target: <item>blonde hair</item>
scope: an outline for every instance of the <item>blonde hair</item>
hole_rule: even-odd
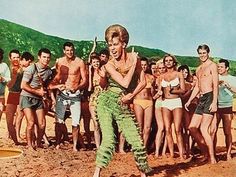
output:
[[[159,64],[163,64],[163,59],[161,59],[156,62],[156,66],[159,67]]]
[[[113,39],[115,37],[119,37],[120,41],[126,44],[126,47],[129,41],[129,34],[125,27],[122,26],[118,24],[115,24],[110,26],[106,29],[105,34],[105,39],[107,43]]]

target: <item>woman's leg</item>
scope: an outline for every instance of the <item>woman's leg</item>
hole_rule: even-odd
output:
[[[138,123],[140,130],[140,134],[142,138],[143,139],[144,134],[143,136],[144,121],[144,111],[142,107],[140,105],[134,104],[134,109],[135,117]]]
[[[182,108],[177,108],[173,110],[173,118],[175,129],[176,136],[177,140],[178,150],[179,148],[179,154],[181,159],[185,159],[184,154],[183,138],[182,133]]]
[[[157,157],[159,157],[159,153],[161,144],[163,140],[164,132],[164,123],[162,115],[162,108],[155,108],[155,116],[157,124],[157,132],[155,140],[155,144],[156,148],[155,155]]]
[[[100,129],[97,118],[96,117],[95,107],[90,105],[89,108],[92,120],[93,120],[94,128],[94,137],[97,150],[98,149],[100,145],[101,141]]]
[[[149,148],[147,147],[150,133],[151,129],[151,125],[153,116],[153,106],[151,106],[147,108],[144,111],[144,126],[143,135],[144,145],[146,148],[147,149]]]
[[[162,109],[163,117],[165,128],[167,143],[170,153],[170,156],[173,157],[174,157],[174,144],[172,134],[171,128],[172,128],[171,126],[173,121],[172,114],[172,112],[168,109],[164,107]]]

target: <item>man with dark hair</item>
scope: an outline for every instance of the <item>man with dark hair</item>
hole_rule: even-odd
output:
[[[1,117],[4,109],[5,101],[5,88],[8,81],[10,81],[11,77],[10,79],[10,70],[7,64],[3,62],[3,56],[4,52],[3,49],[0,48],[0,119],[1,121]]]
[[[199,103],[196,109],[189,126],[190,134],[198,144],[200,148],[204,154],[204,160],[210,160],[210,163],[214,164],[216,161],[214,151],[213,141],[211,136],[209,132],[209,129],[213,121],[214,115],[217,110],[218,85],[218,75],[217,66],[214,62],[210,60],[209,55],[210,49],[206,44],[198,46],[197,50],[201,64],[196,71],[197,81],[189,99],[185,105],[185,109],[188,110],[188,107],[193,99],[200,93]]]
[[[228,73],[229,69],[229,64],[228,60],[222,59],[220,59],[218,64],[219,82],[219,90],[218,101],[217,122],[217,127],[216,131],[217,133],[218,126],[222,118],[223,126],[223,128],[225,136],[225,140],[227,151],[227,160],[231,159],[232,140],[231,125],[233,117],[232,105],[233,103],[233,93],[236,93],[236,77],[233,76]],[[216,144],[217,137],[215,134],[215,146]]]
[[[63,46],[64,57],[57,59],[56,65],[56,75],[50,85],[50,89],[57,89],[58,93],[56,97],[56,106],[55,104],[56,119],[57,121],[55,125],[56,143],[56,148],[59,149],[64,125],[64,116],[67,108],[69,108],[71,112],[72,122],[73,149],[73,151],[78,151],[77,148],[79,128],[81,109],[80,91],[85,86],[87,81],[86,68],[83,60],[76,56],[75,55],[75,49],[73,43],[67,41]]]
[[[50,61],[51,57],[51,53],[49,49],[43,48],[38,51],[38,62],[28,67],[24,72],[22,80],[21,85],[22,90],[20,96],[20,106],[23,111],[25,116],[27,120],[27,141],[29,149],[36,149],[33,140],[34,123],[38,126],[37,146],[40,147],[42,146],[41,141],[45,132],[46,121],[45,118],[45,106],[43,100],[44,98],[45,100],[47,83],[51,76],[52,72],[48,65]]]
[[[109,58],[109,51],[106,49],[102,49],[99,53],[99,57],[101,61],[101,66],[106,64],[108,62]]]
[[[21,90],[21,83],[23,75],[24,70],[33,62],[34,58],[34,57],[31,53],[27,52],[25,52],[21,55],[20,60],[20,69],[18,70],[16,75],[12,75],[12,79],[11,81],[13,85],[11,87],[9,84],[9,92],[8,97],[7,104],[14,109],[12,117],[13,115],[14,117],[14,113],[17,112],[16,114],[15,121],[15,126],[17,139],[19,142],[23,139],[20,137],[20,133],[21,123],[24,116],[22,110],[20,110],[19,103],[20,94]]]
[[[19,98],[21,89],[20,87],[22,75],[23,74],[20,70],[20,53],[18,50],[14,49],[9,52],[10,69],[11,73],[11,79],[9,83],[7,84],[9,92],[7,99],[6,112],[6,117],[7,127],[9,135],[9,137],[13,140],[15,144],[18,144],[18,141],[16,135],[16,131],[14,125],[14,118],[17,107],[17,106],[19,103]]]

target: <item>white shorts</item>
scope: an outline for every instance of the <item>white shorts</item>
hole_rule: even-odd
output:
[[[171,111],[172,111],[177,108],[182,108],[182,102],[180,98],[175,98],[171,99],[164,99],[162,102],[162,106],[161,107],[169,109]]]

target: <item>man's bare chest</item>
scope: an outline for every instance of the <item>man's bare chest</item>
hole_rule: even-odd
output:
[[[76,64],[72,65],[74,64],[62,64],[61,66],[60,64],[59,70],[61,75],[75,75],[79,73],[80,71],[80,66]]]

